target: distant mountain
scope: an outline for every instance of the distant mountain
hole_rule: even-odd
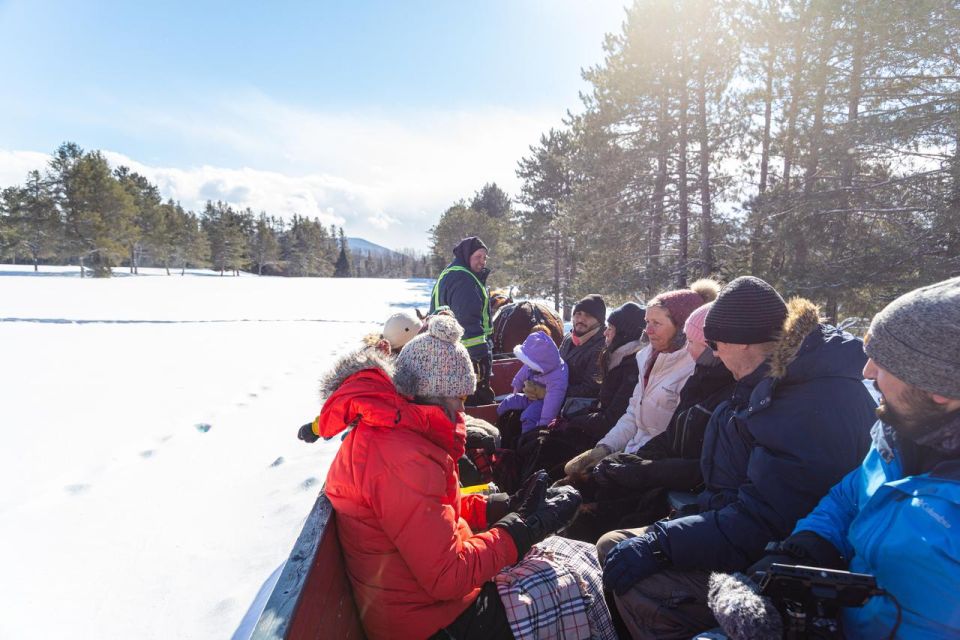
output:
[[[348,247],[352,254],[356,255],[360,254],[378,256],[392,256],[399,255],[394,251],[361,238],[351,237],[346,237]]]

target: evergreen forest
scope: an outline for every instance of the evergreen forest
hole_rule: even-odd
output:
[[[161,267],[168,271],[208,267],[223,274],[250,271],[259,275],[410,278],[430,276],[427,257],[411,250],[381,255],[351,253],[343,228],[327,227],[318,220],[294,214],[289,220],[248,209],[239,210],[224,202],[207,201],[201,213],[186,210],[177,202],[162,199],[158,188],[143,176],[123,166],[113,169],[99,151],[86,151],[68,141],[55,150],[46,172],[30,171],[23,184],[5,188],[0,195],[0,257],[15,263],[48,264],[79,264],[82,276],[110,277],[113,267],[122,266],[137,274],[139,267]]]
[[[945,0],[634,0],[619,32],[606,36],[604,62],[581,72],[589,87],[560,127],[547,131],[518,164],[521,191],[512,199],[493,184],[449,208],[432,231],[434,267],[449,260],[450,247],[467,231],[480,235],[491,247],[492,285],[519,285],[522,295],[551,297],[564,310],[588,292],[608,295],[612,300],[643,299],[709,274],[725,281],[747,273],[764,278],[786,295],[801,295],[817,302],[832,320],[870,315],[903,291],[960,274],[960,2]]]

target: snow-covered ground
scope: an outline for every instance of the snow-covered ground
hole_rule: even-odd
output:
[[[0,638],[229,638],[263,584],[288,554],[315,499],[338,442],[305,444],[296,439],[296,430],[318,412],[317,379],[337,355],[355,345],[398,308],[428,307],[429,280],[356,280],[223,277],[204,271],[166,277],[160,270],[142,270],[141,276],[80,280],[77,268],[0,267],[0,572]]]

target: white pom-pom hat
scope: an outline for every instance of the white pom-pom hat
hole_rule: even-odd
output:
[[[427,397],[460,397],[474,393],[476,386],[476,378],[468,352],[460,342],[464,330],[452,316],[439,315],[429,319],[428,331],[417,336],[405,345],[397,358],[394,379],[397,388],[403,395]]]

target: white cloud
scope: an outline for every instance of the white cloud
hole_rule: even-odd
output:
[[[456,111],[339,114],[313,111],[279,103],[257,93],[206,106],[189,113],[131,112],[118,120],[167,148],[183,149],[182,156],[204,157],[204,149],[229,160],[230,167],[210,165],[188,166],[189,158],[173,167],[149,165],[116,150],[103,150],[110,163],[127,165],[156,182],[163,196],[179,200],[184,206],[198,211],[207,199],[222,199],[234,205],[285,217],[298,213],[347,227],[347,233],[396,247],[408,246],[426,248],[426,232],[453,201],[473,195],[485,182],[494,181],[511,194],[517,193],[516,163],[550,126],[558,126],[562,114],[527,113],[497,108]],[[0,150],[0,185],[22,182],[27,169],[45,167],[46,154]],[[149,154],[150,140],[139,145]]]
[[[0,189],[10,186],[24,183],[27,173],[33,170],[43,171],[47,166],[51,156],[45,153],[26,151],[17,151],[0,149]]]

